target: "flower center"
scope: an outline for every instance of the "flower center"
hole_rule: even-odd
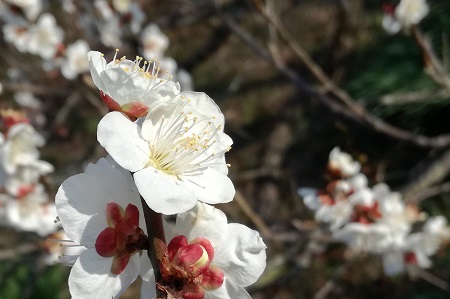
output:
[[[375,202],[374,204],[370,206],[358,205],[355,206],[351,218],[351,222],[356,222],[364,224],[370,224],[375,223],[378,219],[382,217],[382,215],[378,207],[378,202]]]
[[[139,213],[138,209],[135,205],[129,204],[124,211],[117,203],[112,202],[107,204],[106,213],[108,225],[98,236],[95,245],[96,250],[99,255],[103,257],[114,257],[111,269],[111,273],[116,275],[122,273],[128,263],[131,256],[141,250],[148,249],[148,238],[139,226]]]
[[[222,126],[214,126],[214,116],[208,117],[201,115],[197,115],[193,112],[188,110],[190,100],[182,97],[168,117],[164,116],[167,111],[163,111],[166,107],[159,107],[148,114],[150,121],[156,120],[155,127],[157,128],[148,141],[150,152],[148,166],[152,166],[178,178],[182,175],[194,175],[208,167],[212,161],[216,159],[218,155],[223,155],[226,151],[215,153],[209,149],[217,142],[216,134],[222,130]]]

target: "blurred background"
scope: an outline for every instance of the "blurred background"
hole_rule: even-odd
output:
[[[360,163],[371,185],[385,181],[393,190],[401,192],[405,201],[416,204],[428,214],[450,216],[449,174],[450,168],[450,91],[440,79],[448,75],[450,16],[450,2],[446,0],[429,0],[430,11],[415,32],[404,30],[392,36],[383,30],[384,3],[396,5],[398,1],[344,0],[316,0],[252,1],[248,0],[58,1],[42,1],[40,14],[51,13],[64,35],[50,59],[25,50],[6,37],[5,28],[0,42],[0,107],[26,110],[28,116],[38,132],[45,137],[46,143],[40,150],[41,159],[54,165],[54,172],[41,178],[51,201],[63,180],[82,171],[86,165],[105,155],[96,138],[96,126],[107,110],[86,69],[70,79],[61,73],[69,45],[82,38],[91,49],[103,52],[107,61],[112,59],[117,47],[126,57],[142,56],[147,47],[141,35],[147,24],[155,23],[170,42],[163,56],[172,58],[166,67],[176,79],[191,75],[184,88],[205,92],[219,104],[226,118],[225,130],[234,140],[233,148],[227,155],[227,162],[231,164],[230,175],[238,194],[233,202],[218,206],[229,216],[229,221],[242,223],[259,231],[268,246],[267,268],[259,281],[248,289],[254,299],[335,298],[450,298],[450,245],[444,243],[432,259],[434,266],[419,273],[405,273],[392,278],[384,275],[379,256],[362,253],[349,259],[347,246],[332,240],[297,193],[299,187],[325,188],[326,182],[325,172],[330,150],[336,146],[349,153]],[[5,226],[0,228],[0,298],[69,298],[67,279],[70,268],[60,265],[47,265],[42,259],[43,237]],[[37,23],[38,17],[29,17],[20,1],[1,1],[1,27],[11,24],[9,16],[16,14],[27,20],[26,26]],[[40,103],[34,108],[17,100],[17,92],[28,92]],[[122,297],[139,298],[139,280]],[[430,62],[430,52],[436,56],[441,70]],[[125,8],[136,4],[141,14]]]

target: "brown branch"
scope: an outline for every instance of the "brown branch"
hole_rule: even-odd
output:
[[[254,210],[248,203],[244,196],[238,191],[237,190],[235,196],[234,200],[246,215],[255,225],[260,232],[264,239],[265,238],[271,238],[272,234],[271,230],[270,229],[266,224],[264,221]]]
[[[434,81],[444,87],[450,95],[450,79],[448,75],[447,71],[437,57],[433,50],[429,40],[425,37],[417,26],[412,26],[411,31],[417,44],[421,50],[423,56],[425,68],[425,73],[429,75]]]
[[[23,244],[19,245],[16,247],[9,249],[0,250],[0,260],[4,260],[9,259],[16,257],[36,251],[40,250],[42,248],[39,243],[26,243],[28,244]]]
[[[361,124],[369,125],[371,129],[375,131],[399,140],[407,141],[422,147],[446,147],[450,145],[450,134],[441,135],[434,137],[430,137],[423,135],[417,135],[410,132],[394,126],[387,123],[381,119],[368,113],[362,106],[355,102],[349,103],[351,106],[356,105],[359,107],[350,109],[348,105],[344,106],[333,99],[325,95],[312,86],[301,78],[298,73],[287,66],[280,60],[277,61],[269,51],[259,43],[246,31],[228,16],[220,15],[221,20],[229,26],[231,30],[249,46],[253,51],[266,60],[274,65],[280,72],[294,83],[298,89],[306,94],[314,97],[329,109],[336,113],[346,117],[351,120]],[[347,97],[341,94],[342,99]]]
[[[403,194],[406,202],[413,202],[417,201],[417,195],[420,195],[421,192],[428,187],[443,180],[450,172],[450,151],[446,151],[436,160],[423,171],[414,181],[410,182],[407,186],[403,188]]]
[[[424,200],[440,194],[446,193],[450,193],[450,182],[447,182],[440,185],[428,188],[411,195],[407,198],[407,201],[410,202],[414,203],[418,203]]]
[[[141,196],[141,201],[143,209],[146,225],[149,243],[149,248],[147,253],[152,265],[155,277],[155,284],[156,291],[158,298],[165,298],[166,294],[156,286],[162,281],[162,276],[160,270],[160,262],[157,256],[155,242],[154,244],[155,239],[161,240],[165,243],[166,242],[165,237],[162,214],[156,212],[149,208],[144,199]]]

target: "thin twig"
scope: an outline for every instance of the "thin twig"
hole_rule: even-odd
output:
[[[446,193],[450,193],[450,182],[447,182],[440,185],[428,188],[425,189],[414,194],[409,195],[407,199],[408,202],[414,203],[418,203],[424,200],[440,194]]]
[[[437,57],[433,50],[429,40],[425,37],[417,26],[413,26],[411,30],[417,44],[422,51],[425,67],[425,72],[436,82],[445,88],[450,95],[450,79],[447,73],[447,71]]]
[[[270,229],[266,224],[264,221],[254,210],[248,203],[244,196],[243,196],[241,192],[237,191],[236,192],[234,200],[246,215],[255,225],[261,233],[264,239],[265,238],[271,238],[272,234],[271,230]]]
[[[347,269],[348,265],[348,260],[346,263],[337,268],[332,277],[316,292],[313,298],[316,299],[325,299],[335,288],[337,284],[337,281]]]
[[[329,91],[338,98],[352,110],[356,113],[360,115],[362,107],[356,104],[346,91],[338,87],[325,73],[319,65],[314,62],[314,61],[304,48],[299,45],[296,40],[282,24],[275,15],[267,12],[263,7],[258,0],[253,0],[253,2],[258,11],[277,31],[279,35],[286,43],[289,47],[304,64],[319,82],[324,85],[324,90]]]
[[[430,98],[437,99],[449,99],[450,95],[444,88],[440,90],[422,90],[404,93],[392,94],[385,95],[380,97],[375,100],[371,101],[366,99],[358,99],[358,102],[368,104],[375,103],[373,104],[390,105],[401,105],[405,104],[421,102],[425,102],[430,103]]]
[[[23,244],[19,245],[16,247],[9,249],[0,250],[0,260],[4,260],[13,258],[36,251],[40,249],[41,249],[39,243],[26,243],[28,244]]]
[[[405,130],[398,128],[387,123],[381,119],[370,114],[362,108],[357,115],[355,112],[347,107],[335,102],[334,100],[319,92],[313,87],[301,78],[296,71],[292,70],[281,61],[276,61],[272,55],[246,31],[229,17],[221,15],[222,21],[226,23],[238,37],[242,39],[253,51],[266,60],[276,66],[279,71],[290,80],[303,92],[307,95],[313,96],[328,108],[334,112],[356,122],[369,125],[374,131],[379,132],[396,139],[407,141],[422,147],[447,147],[450,143],[450,134],[447,134],[434,137],[430,137],[423,135],[417,135]]]
[[[417,266],[413,265],[409,265],[408,268],[409,273],[414,277],[418,277],[439,288],[450,293],[450,283],[449,283],[427,271]]]
[[[406,202],[410,202],[417,201],[417,196],[421,191],[434,184],[443,180],[447,175],[450,171],[450,150],[445,152],[436,160],[424,171],[414,181],[410,182],[407,186],[403,188],[403,194]]]

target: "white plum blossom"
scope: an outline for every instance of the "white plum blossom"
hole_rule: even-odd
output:
[[[0,160],[6,173],[10,175],[14,175],[20,166],[35,165],[36,161],[38,160],[39,154],[37,147],[44,145],[44,138],[36,132],[30,124],[26,123],[19,123],[12,126],[9,130],[3,146],[0,151]]]
[[[350,246],[353,250],[358,251],[362,251],[378,253],[385,249],[387,247],[385,235],[389,233],[389,229],[387,226],[380,224],[373,224],[369,225],[364,223],[352,222],[347,224],[340,229],[333,232],[333,238],[334,238],[343,242]]]
[[[83,40],[78,40],[67,47],[65,53],[67,58],[62,62],[61,67],[61,71],[64,77],[70,80],[75,78],[79,74],[89,70],[89,62],[86,54],[90,51],[89,46],[87,42]]]
[[[108,47],[122,47],[122,41],[121,37],[122,33],[122,28],[120,23],[120,19],[116,16],[112,14],[112,17],[108,18],[104,21],[98,25],[98,30],[99,28],[101,42]]]
[[[81,255],[77,257],[69,275],[69,288],[73,298],[118,298],[138,276],[141,270],[139,254],[135,254],[145,245],[149,246],[145,232],[145,225],[140,198],[129,172],[123,169],[110,158],[102,158],[95,164],[89,164],[85,172],[68,178],[60,187],[56,196],[56,206],[58,215],[66,234],[70,240],[67,245],[77,244],[85,248]]]
[[[145,115],[150,107],[162,101],[166,101],[172,99],[179,94],[180,90],[179,84],[163,78],[158,78],[159,67],[152,63],[143,62],[141,57],[137,57],[135,61],[128,60],[123,57],[119,60],[114,57],[113,61],[106,63],[102,53],[94,51],[89,51],[88,56],[92,78],[94,83],[101,92],[102,98],[111,110],[126,112],[128,116],[140,117]]]
[[[141,34],[141,40],[143,47],[143,55],[145,59],[149,60],[160,59],[164,56],[164,52],[165,52],[169,45],[169,41],[168,37],[164,34],[156,24],[148,24],[143,30]]]
[[[182,69],[178,69],[178,70],[175,75],[176,76],[176,80],[179,81],[181,88],[182,91],[193,91],[194,89],[192,76],[186,70]]]
[[[14,5],[18,7],[23,11],[25,15],[30,21],[34,21],[41,12],[42,8],[42,1],[40,0],[6,0],[6,3],[7,2]]]
[[[5,204],[5,212],[7,223],[7,225],[11,226],[18,230],[25,231],[35,232],[41,236],[45,236],[54,232],[57,230],[57,226],[54,221],[56,217],[56,209],[54,204],[48,202],[48,196],[45,192],[43,186],[38,184],[26,190],[22,189],[22,194],[20,194],[15,198],[11,197],[7,200],[4,200]],[[10,196],[5,194],[1,197],[8,197]]]
[[[352,157],[348,154],[341,151],[339,147],[334,147],[329,155],[329,159],[328,166],[331,172],[335,173],[341,176],[348,177],[352,176],[356,174],[360,171],[360,165],[358,162],[354,161]]]
[[[266,246],[257,232],[243,225],[234,223],[227,223],[227,218],[223,212],[213,207],[203,203],[197,203],[194,208],[184,213],[178,214],[176,221],[175,237],[170,239],[165,253],[160,255],[160,267],[162,275],[162,285],[166,281],[178,281],[183,284],[180,289],[168,287],[164,288],[170,298],[180,298],[187,291],[196,296],[192,298],[218,299],[241,298],[251,298],[244,288],[254,283],[264,271],[266,264]],[[141,298],[147,298],[148,292],[154,289],[154,278],[150,276],[150,280],[144,279],[143,288]]]
[[[401,0],[397,6],[395,10],[395,15],[396,17],[402,25],[403,28],[408,28],[419,23],[429,12],[429,7],[426,0]]]
[[[58,26],[54,17],[50,13],[46,13],[41,15],[35,25],[30,26],[29,31],[29,38],[27,46],[30,53],[34,54],[39,55],[44,59],[48,60],[54,57],[57,52],[59,46],[62,42],[64,35],[63,30]]]
[[[429,7],[426,0],[401,0],[399,4],[395,7],[389,4],[384,6],[384,15],[382,21],[382,26],[388,34],[393,34],[398,33],[402,28],[405,30],[409,30],[413,25],[417,25],[424,18],[428,15],[429,11]]]
[[[328,223],[331,231],[333,231],[341,227],[349,221],[352,212],[353,206],[346,200],[335,200],[330,196],[326,194],[319,194],[316,189],[308,188],[299,188],[298,192],[301,197],[302,195],[304,203],[307,207],[315,211],[315,219],[320,222]]]
[[[28,29],[25,25],[13,24],[5,24],[2,29],[4,38],[6,42],[7,42],[14,45],[18,51],[23,52],[28,52],[28,44],[30,37],[28,30]]]
[[[210,204],[225,203],[233,199],[235,191],[232,183],[228,176],[228,166],[225,162],[225,154],[230,148],[232,141],[230,137],[223,132],[224,122],[224,116],[213,100],[203,93],[183,92],[174,100],[162,103],[150,110],[145,118],[141,118],[136,122],[131,121],[120,112],[110,112],[101,120],[98,126],[97,135],[99,142],[115,160],[119,164],[126,169],[134,173],[134,177],[138,190],[150,208],[157,212],[167,214],[174,214],[186,211],[194,207],[197,201],[205,202]]]

